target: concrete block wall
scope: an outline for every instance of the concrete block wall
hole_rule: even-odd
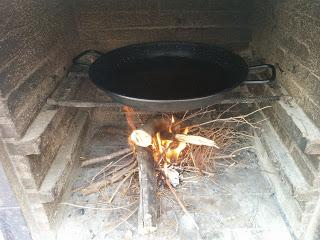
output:
[[[81,49],[96,49],[102,51],[107,51],[111,49],[129,44],[150,41],[167,41],[174,40],[204,42],[222,45],[234,49],[239,49],[247,47],[251,37],[251,29],[249,20],[250,6],[250,0],[226,0],[222,1],[216,0],[204,0],[200,1],[192,0],[140,0],[136,1],[128,0],[109,0],[105,1],[97,0],[80,0],[75,2],[75,15],[78,26],[79,36],[81,43]]]
[[[64,108],[58,109],[51,109],[46,106],[46,100],[52,93],[64,96],[75,94],[77,88],[81,83],[81,79],[62,81],[71,63],[71,59],[83,50],[90,48],[105,51],[128,44],[146,41],[171,40],[197,41],[224,45],[235,50],[248,47],[251,35],[251,29],[249,21],[249,0],[202,1],[190,0],[185,1],[149,0],[134,1],[130,0],[78,0],[13,1],[5,0],[0,2],[0,33],[1,37],[0,56],[0,159],[11,182],[33,238],[38,239],[55,239],[51,230],[56,207],[63,192],[61,185],[67,185],[67,171],[71,172],[77,144],[77,139],[73,139],[73,148],[64,147],[64,132],[78,137],[77,132],[72,133],[78,113]],[[64,180],[54,182],[47,181],[50,174]],[[65,95],[64,90],[70,93]],[[45,200],[40,196],[46,196]]]
[[[320,2],[316,0],[303,1],[301,0],[285,0],[283,1],[271,0],[266,1],[254,1],[251,21],[254,22],[251,46],[254,56],[260,58],[265,62],[271,63],[275,65],[277,69],[277,81],[285,90],[280,92],[293,96],[293,100],[282,101],[272,104],[273,108],[265,111],[266,115],[269,119],[277,133],[288,150],[294,162],[310,186],[310,189],[300,196],[296,195],[293,197],[297,199],[302,212],[300,222],[300,228],[303,233],[307,235],[313,219],[318,217],[315,213],[316,204],[319,198],[319,194],[320,190],[319,186],[320,172],[319,168],[320,154],[308,154],[306,147],[308,137],[319,132],[320,124],[320,37],[320,21],[319,17],[320,9]],[[274,88],[272,92],[278,92]],[[319,133],[317,140],[319,142]],[[255,92],[258,93],[257,88]]]
[[[137,0],[77,0],[13,1],[5,0],[0,3],[0,18],[5,20],[0,24],[1,43],[0,54],[0,140],[0,160],[5,162],[7,174],[16,182],[15,189],[30,228],[33,233],[49,231],[50,225],[48,215],[52,215],[53,210],[40,201],[38,191],[59,149],[64,133],[75,112],[60,110],[56,113],[44,112],[45,118],[60,119],[52,124],[48,124],[46,130],[36,140],[34,148],[22,149],[19,140],[23,139],[30,128],[41,112],[48,96],[54,91],[61,81],[71,63],[72,57],[83,50],[90,49],[105,51],[129,44],[147,41],[173,40],[192,41],[223,45],[230,49],[239,50],[244,49],[251,45],[254,54],[277,66],[279,81],[296,100],[299,105],[316,125],[320,128],[320,50],[320,23],[318,17],[320,9],[318,1],[286,0],[282,1],[272,0],[263,1],[245,0]],[[319,170],[318,160],[305,155],[300,148],[300,142],[293,136],[288,145],[293,146],[290,151],[300,163],[307,163],[311,170],[304,172],[310,183],[319,180],[315,172]],[[302,201],[308,212],[312,212],[314,202]],[[49,236],[39,235],[34,239],[49,239]],[[53,141],[50,137],[54,138],[54,146],[49,146]],[[26,146],[31,146],[26,140]]]
[[[72,5],[70,1],[55,0],[51,1],[10,1],[5,0],[0,2],[0,15],[2,20],[0,31],[1,36],[0,63],[0,104],[2,111],[1,121],[2,123],[1,132],[3,137],[18,137],[23,134],[41,108],[47,97],[55,88],[71,62],[71,57],[74,55],[77,48],[77,35],[74,21],[72,17]]]
[[[320,52],[320,21],[319,17],[320,9],[320,2],[316,0],[300,1],[302,0],[285,0],[283,1],[271,0],[265,1],[255,1],[252,19],[254,25],[252,47],[254,51],[255,55],[265,58],[265,61],[270,62],[276,65],[278,70],[278,79],[285,88],[295,99],[305,112],[314,122],[320,128]]]
[[[30,148],[31,144],[27,143],[26,152],[14,151],[20,149],[19,145],[33,123],[43,109],[47,98],[56,88],[65,75],[71,63],[71,59],[78,51],[78,41],[76,25],[73,16],[72,2],[68,0],[24,1],[10,1],[5,0],[0,2],[0,34],[1,38],[0,49],[0,159],[14,190],[30,230],[34,239],[52,239],[53,236],[51,232],[46,210],[38,196],[38,189],[56,153],[61,141],[55,130],[64,131],[66,128],[62,121],[56,121],[56,125],[50,125],[36,140],[34,146],[42,150],[36,153]],[[74,114],[65,115],[63,111],[58,111],[57,117],[68,122]],[[10,148],[17,145],[17,149]]]

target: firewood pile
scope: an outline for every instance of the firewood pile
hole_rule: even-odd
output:
[[[81,186],[73,190],[84,195],[89,195],[98,192],[112,184],[117,184],[115,189],[108,201],[111,203],[125,182],[129,182],[128,187],[133,187],[133,179],[139,178],[135,182],[140,186],[136,186],[139,190],[138,209],[138,231],[143,234],[152,232],[157,229],[157,199],[162,191],[170,191],[185,215],[189,215],[186,205],[181,199],[176,191],[183,180],[183,176],[186,172],[214,178],[215,174],[215,164],[221,160],[226,161],[231,164],[236,164],[236,155],[244,149],[250,148],[248,139],[252,138],[251,129],[259,127],[259,122],[254,122],[251,117],[261,109],[256,110],[244,115],[233,115],[232,110],[238,105],[233,105],[222,112],[211,117],[216,110],[211,107],[204,108],[194,112],[176,116],[164,114],[153,118],[142,124],[133,119],[136,115],[132,109],[125,108],[128,124],[131,129],[128,138],[131,147],[122,149],[105,156],[81,160],[81,167],[88,167],[99,164],[104,164],[87,185]],[[194,226],[199,229],[195,221],[193,220]],[[117,164],[126,160],[124,164]]]

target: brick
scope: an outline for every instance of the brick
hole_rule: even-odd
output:
[[[51,109],[47,106],[44,106],[31,124],[22,138],[18,140],[14,139],[12,142],[7,141],[7,146],[8,150],[11,155],[39,155],[44,152],[48,150],[48,145],[54,145],[59,143],[59,137],[57,137],[60,130],[56,128],[66,129],[68,125],[62,125],[60,124],[62,120],[67,123],[69,119],[64,117],[69,110],[69,113],[75,111],[65,108]],[[53,98],[63,100],[69,99],[74,97],[79,90],[81,85],[85,82],[83,79],[76,76],[69,76],[64,79],[59,85],[55,91],[51,96]],[[86,92],[82,93],[82,97],[90,92],[88,89],[92,89],[90,87],[86,87]],[[72,114],[68,116],[71,118]]]
[[[299,148],[301,150],[306,150],[306,146],[310,146],[310,144],[307,145],[307,141],[298,129],[295,133],[294,128],[291,128],[289,132],[285,127],[288,122],[285,120],[277,117],[277,113],[274,109],[270,109],[270,111],[264,111],[268,117],[275,130],[281,139],[285,146],[286,146],[289,150],[291,146],[296,144]],[[317,156],[305,154],[301,152],[306,160],[312,164],[313,168],[318,169],[319,167],[319,160]],[[318,143],[317,146],[318,148]]]
[[[44,135],[41,141],[40,150],[41,148],[41,153],[38,155],[31,155],[27,157],[31,163],[30,166],[31,171],[34,176],[35,182],[38,188],[39,187],[47,172],[50,166],[53,161],[55,156],[65,137],[65,134],[70,126],[70,124],[77,109],[67,111],[64,115],[58,114],[56,115],[56,119],[50,123],[50,129],[48,130],[48,134]]]
[[[26,60],[36,52],[44,54],[48,52],[48,46],[54,45],[58,40],[63,41],[65,32],[67,36],[67,31],[65,31],[65,18],[71,12],[64,11],[65,5],[63,4],[57,4],[49,11],[45,8],[50,6],[47,2],[57,2],[55,1],[46,1],[46,3],[35,2],[25,3],[20,3],[14,2],[7,7],[4,3],[2,16],[6,19],[5,23],[1,29],[2,43],[1,47],[0,66],[2,66],[6,63],[14,58],[19,58]]]
[[[267,115],[272,125],[281,139],[285,146],[288,148],[291,146],[292,141],[292,137],[290,134],[283,125],[283,123],[281,119],[279,119],[275,113],[271,114],[266,112]]]
[[[290,82],[295,81],[297,85],[299,85],[304,91],[313,101],[319,105],[320,105],[320,97],[318,93],[319,93],[320,89],[320,77],[316,75],[309,69],[291,56],[287,56],[289,60],[285,63],[287,64],[282,66],[285,70],[287,65],[288,67],[288,72],[286,72],[283,76],[285,81],[289,81],[288,84],[290,84]]]
[[[9,142],[7,140],[6,145],[8,150],[11,155],[24,155],[41,154],[41,144],[43,135],[47,134],[47,129],[51,122],[54,118],[58,111],[59,110],[42,110],[27,131],[25,135],[22,139],[18,141],[14,140]],[[49,132],[53,135],[55,133]],[[53,142],[48,144],[54,144]]]
[[[250,39],[249,18],[249,13],[248,1],[237,1],[232,0],[222,1],[179,1],[147,1],[139,1],[135,4],[127,0],[121,0],[116,2],[112,1],[95,1],[88,6],[88,2],[82,1],[76,5],[76,17],[79,23],[79,33],[82,44],[82,49],[93,48],[105,51],[118,47],[139,42],[169,40],[194,41],[226,45],[232,49],[241,49],[247,46]],[[245,26],[240,30],[234,27]],[[104,14],[106,10],[110,14]]]
[[[290,153],[301,172],[310,185],[312,185],[316,174],[316,172],[313,166],[311,165],[309,160],[301,151],[295,144],[293,144],[290,150]]]
[[[79,153],[78,149],[81,143],[82,138],[85,133],[88,114],[84,112],[79,111],[76,115],[70,128],[68,132],[68,137],[64,139],[64,143],[59,150],[54,160],[51,165],[49,170],[44,179],[39,190],[41,199],[44,203],[56,201],[60,196],[61,198],[62,191],[65,187],[70,179],[70,175],[77,159]]]
[[[106,1],[94,0],[89,1],[85,0],[79,0],[81,1],[77,1],[76,7],[82,8],[85,9],[91,8],[92,9],[96,9],[112,11],[128,11],[143,10],[147,10],[158,9],[159,4],[157,0],[138,0],[134,1],[128,0],[110,0]]]
[[[313,102],[319,106],[320,106],[320,78],[317,76],[311,73],[303,82],[302,85],[304,88],[309,98],[313,100]]]
[[[238,9],[240,8],[245,9],[243,8],[248,9],[252,6],[249,1],[242,1],[236,0],[237,1],[230,0],[220,1],[216,0],[206,1],[181,0],[172,1],[170,0],[161,0],[163,1],[159,1],[159,8],[163,10],[173,10],[171,9],[178,10],[192,10],[196,9],[199,10],[218,9],[222,10],[231,9]]]
[[[294,198],[292,194],[296,188],[294,187],[295,185],[290,180],[291,176],[286,177],[288,173],[291,174],[296,171],[291,171],[287,172],[281,165],[283,164],[282,161],[289,162],[289,164],[284,164],[284,167],[289,167],[285,165],[291,165],[292,160],[289,154],[285,153],[285,149],[281,145],[281,141],[278,145],[278,140],[276,134],[269,125],[266,120],[264,123],[264,131],[261,136],[255,138],[257,153],[260,160],[259,166],[261,164],[263,168],[273,173],[271,174],[265,173],[267,178],[269,179],[273,187],[282,210],[286,216],[286,218],[297,235],[300,224],[299,221],[302,213],[301,208],[298,203]],[[274,144],[276,140],[278,147],[274,148],[270,148],[269,144]],[[279,166],[275,166],[272,162],[277,161]],[[280,150],[284,153],[279,154],[275,154]],[[271,137],[268,144],[268,138]],[[296,176],[293,180],[297,180]],[[265,117],[261,116],[259,119]],[[298,171],[297,173],[299,176],[300,174]]]
[[[48,96],[56,88],[56,84],[62,80],[62,76],[64,69],[64,65],[66,65],[67,61],[58,49],[52,53],[53,55],[43,62],[43,64],[22,84],[11,93],[8,98],[7,102],[9,111],[15,125],[18,134],[22,135],[30,124],[33,119],[45,102],[45,101]],[[62,58],[60,62],[58,60],[60,56]]]
[[[282,99],[276,102],[261,104],[261,106],[272,105],[272,108],[268,108],[264,110],[265,114],[267,115],[276,131],[280,136],[282,140],[289,149],[294,142],[301,150],[308,154],[317,154],[318,150],[320,141],[320,131],[299,106],[292,100]],[[260,88],[260,90],[256,87],[250,89],[256,94],[267,94],[272,95],[281,94],[286,95],[288,94],[284,89],[280,88],[276,90],[270,87],[266,86]],[[308,158],[312,159],[312,156],[308,156]]]
[[[291,36],[287,36],[289,37],[282,37],[281,43],[282,41],[282,46],[288,49],[288,51],[289,51],[296,55],[297,57],[302,59],[303,60],[308,61],[308,59],[310,55],[310,51],[307,45],[304,43]]]
[[[36,187],[35,181],[34,180],[34,176],[31,171],[31,165],[29,160],[28,159],[28,158],[21,156],[10,156],[10,159],[13,163],[18,176],[21,181],[22,184],[25,189],[35,189]]]
[[[7,124],[0,124],[0,136],[4,138],[17,138],[19,136],[15,129],[15,127],[13,123],[9,123]]]
[[[177,27],[169,28],[166,27],[158,29],[156,28],[150,29],[139,29],[117,30],[108,30],[98,29],[102,31],[92,30],[88,30],[84,32],[79,32],[82,37],[83,41],[88,41],[95,40],[99,44],[104,44],[105,39],[121,41],[126,41],[130,39],[132,43],[135,42],[176,40],[185,41],[196,41],[219,44],[222,44],[238,42],[248,42],[250,39],[250,31],[245,28],[223,28],[207,27],[203,28],[189,27],[185,28],[181,27]]]
[[[304,110],[307,115],[313,120],[316,125],[320,128],[320,106],[315,103],[314,103],[312,99],[308,98],[308,96],[306,96],[301,104],[300,104]]]
[[[273,53],[273,57],[271,58],[275,59],[275,62],[281,66],[282,66],[283,62],[285,62],[287,60],[285,54],[286,56],[286,52],[285,49],[284,49],[280,46],[276,47],[275,46],[275,51]]]
[[[302,195],[299,195],[295,196],[300,206],[303,213],[304,214],[311,214],[314,212],[316,205],[317,199],[319,192],[320,191],[315,190],[314,191],[308,192]]]
[[[303,1],[292,0],[276,3],[270,2],[270,9],[263,4],[257,6],[257,10],[262,16],[256,16],[262,19],[264,24],[262,32],[261,25],[257,25],[255,33],[254,47],[259,55],[274,63],[280,63],[280,67],[286,72],[278,75],[279,79],[291,94],[293,89],[292,85],[294,81],[301,89],[308,88],[312,92],[302,91],[297,94],[292,95],[299,99],[299,103],[303,103],[303,94],[310,94],[310,98],[315,102],[319,101],[319,97],[314,94],[318,84],[313,84],[314,79],[307,80],[309,73],[313,73],[320,77],[320,71],[319,67],[320,59],[320,54],[318,50],[320,46],[320,31],[318,14],[319,1]],[[281,56],[276,54],[278,46],[286,49],[284,61]],[[300,67],[304,65],[308,71]]]
[[[141,27],[139,28],[145,27],[188,26],[223,26],[227,27],[236,26],[249,26],[248,13],[239,11],[183,11],[179,10],[163,11],[147,11],[127,12],[129,11],[112,12],[108,11],[108,14],[100,10],[96,10],[94,11],[86,9],[87,10],[79,13],[79,27],[85,31],[94,28],[97,30],[112,29],[127,29]]]
[[[96,49],[102,52],[107,52],[116,48],[122,47],[131,44],[141,43],[143,41],[134,39],[128,40],[105,40],[93,39],[91,38],[90,40],[88,39],[81,42],[81,48],[83,51],[87,49]],[[229,42],[219,43],[219,45],[224,47],[230,50],[237,51],[245,49],[248,47],[248,41],[243,41],[239,42]],[[212,44],[212,39],[208,38],[209,39],[202,39],[201,42],[205,43]]]
[[[91,8],[108,10],[109,11],[125,11],[148,10],[155,10],[159,9],[164,10],[205,10],[212,9],[216,10],[237,9],[241,8],[243,9],[247,9],[252,5],[249,5],[249,1],[229,0],[222,1],[216,0],[212,0],[208,1],[206,0],[202,1],[186,0],[174,0],[176,1],[164,0],[160,1],[156,0],[140,0],[136,1],[124,0],[113,0],[103,1],[95,0],[89,2],[85,0],[80,0],[82,1],[77,1],[77,7],[84,8],[84,9],[89,7]]]
[[[320,71],[317,66],[318,66],[320,56],[317,50],[320,45],[320,39],[319,41],[320,32],[319,23],[310,17],[303,15],[298,14],[294,12],[284,10],[279,12],[278,19],[278,28],[277,33],[279,37],[285,35],[289,36],[290,35],[297,39],[301,42],[303,42],[309,47],[310,54],[308,58],[304,58],[302,59],[318,76]],[[288,18],[291,21],[287,21]]]

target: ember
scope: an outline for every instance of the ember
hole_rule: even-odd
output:
[[[182,152],[187,146],[186,142],[181,142],[175,139],[176,140],[171,140],[163,139],[160,132],[157,132],[152,141],[152,147],[154,159],[158,162],[158,164],[162,163],[162,162],[177,164],[179,163],[179,157]],[[169,133],[172,133],[172,125],[175,121],[174,122],[174,118],[172,115],[172,120],[168,130]],[[188,132],[188,128],[183,129],[183,134],[187,134]]]
[[[154,159],[159,167],[163,167],[164,163],[175,165],[179,165],[184,157],[183,153],[187,151],[190,144],[197,145],[203,145],[205,146],[219,148],[214,140],[200,136],[194,135],[188,135],[189,127],[183,127],[179,124],[177,124],[175,119],[172,115],[170,120],[158,119],[154,119],[141,127],[140,129],[133,130],[130,136],[130,141],[136,145],[142,147],[151,147]]]

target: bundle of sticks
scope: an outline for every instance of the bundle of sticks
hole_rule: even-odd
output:
[[[188,134],[174,133],[170,132],[169,130],[173,124],[166,120],[158,118],[150,121],[144,125],[140,128],[133,131],[130,136],[131,141],[136,145],[142,147],[147,147],[151,146],[156,133],[159,132],[161,136],[163,136],[165,140],[174,140],[185,143],[197,145],[202,145],[206,146],[219,148],[214,140],[210,139],[200,136]],[[181,128],[178,124],[175,128]]]
[[[130,136],[131,148],[125,148],[105,156],[89,159],[82,161],[81,166],[86,167],[119,158],[103,167],[86,186],[75,189],[85,195],[91,194],[99,191],[106,186],[116,182],[120,182],[116,189],[115,193],[119,190],[120,186],[137,172],[139,173],[140,196],[138,217],[139,231],[143,233],[153,232],[156,228],[157,210],[156,198],[157,186],[157,176],[161,176],[163,181],[168,187],[185,213],[188,213],[175,191],[174,186],[176,186],[170,176],[165,170],[154,157],[152,150],[152,146],[156,134],[160,133],[162,139],[180,143],[184,143],[188,146],[184,151],[183,157],[176,162],[180,163],[174,166],[185,171],[191,170],[200,172],[209,175],[214,174],[209,170],[214,159],[234,158],[236,152],[245,148],[237,146],[230,149],[231,145],[235,143],[240,139],[251,137],[247,132],[239,131],[238,127],[242,125],[246,125],[250,127],[255,127],[255,123],[251,123],[246,119],[261,108],[248,114],[235,117],[222,118],[223,113],[216,118],[208,121],[195,124],[186,124],[187,120],[208,114],[211,110],[203,109],[188,116],[185,114],[181,119],[174,122],[169,118],[155,118],[138,128],[132,130]],[[131,160],[119,166],[115,165],[120,161],[131,156]],[[190,130],[187,134],[183,131],[187,126]],[[160,174],[155,173],[160,170]],[[111,200],[113,199],[115,194],[113,194]]]

